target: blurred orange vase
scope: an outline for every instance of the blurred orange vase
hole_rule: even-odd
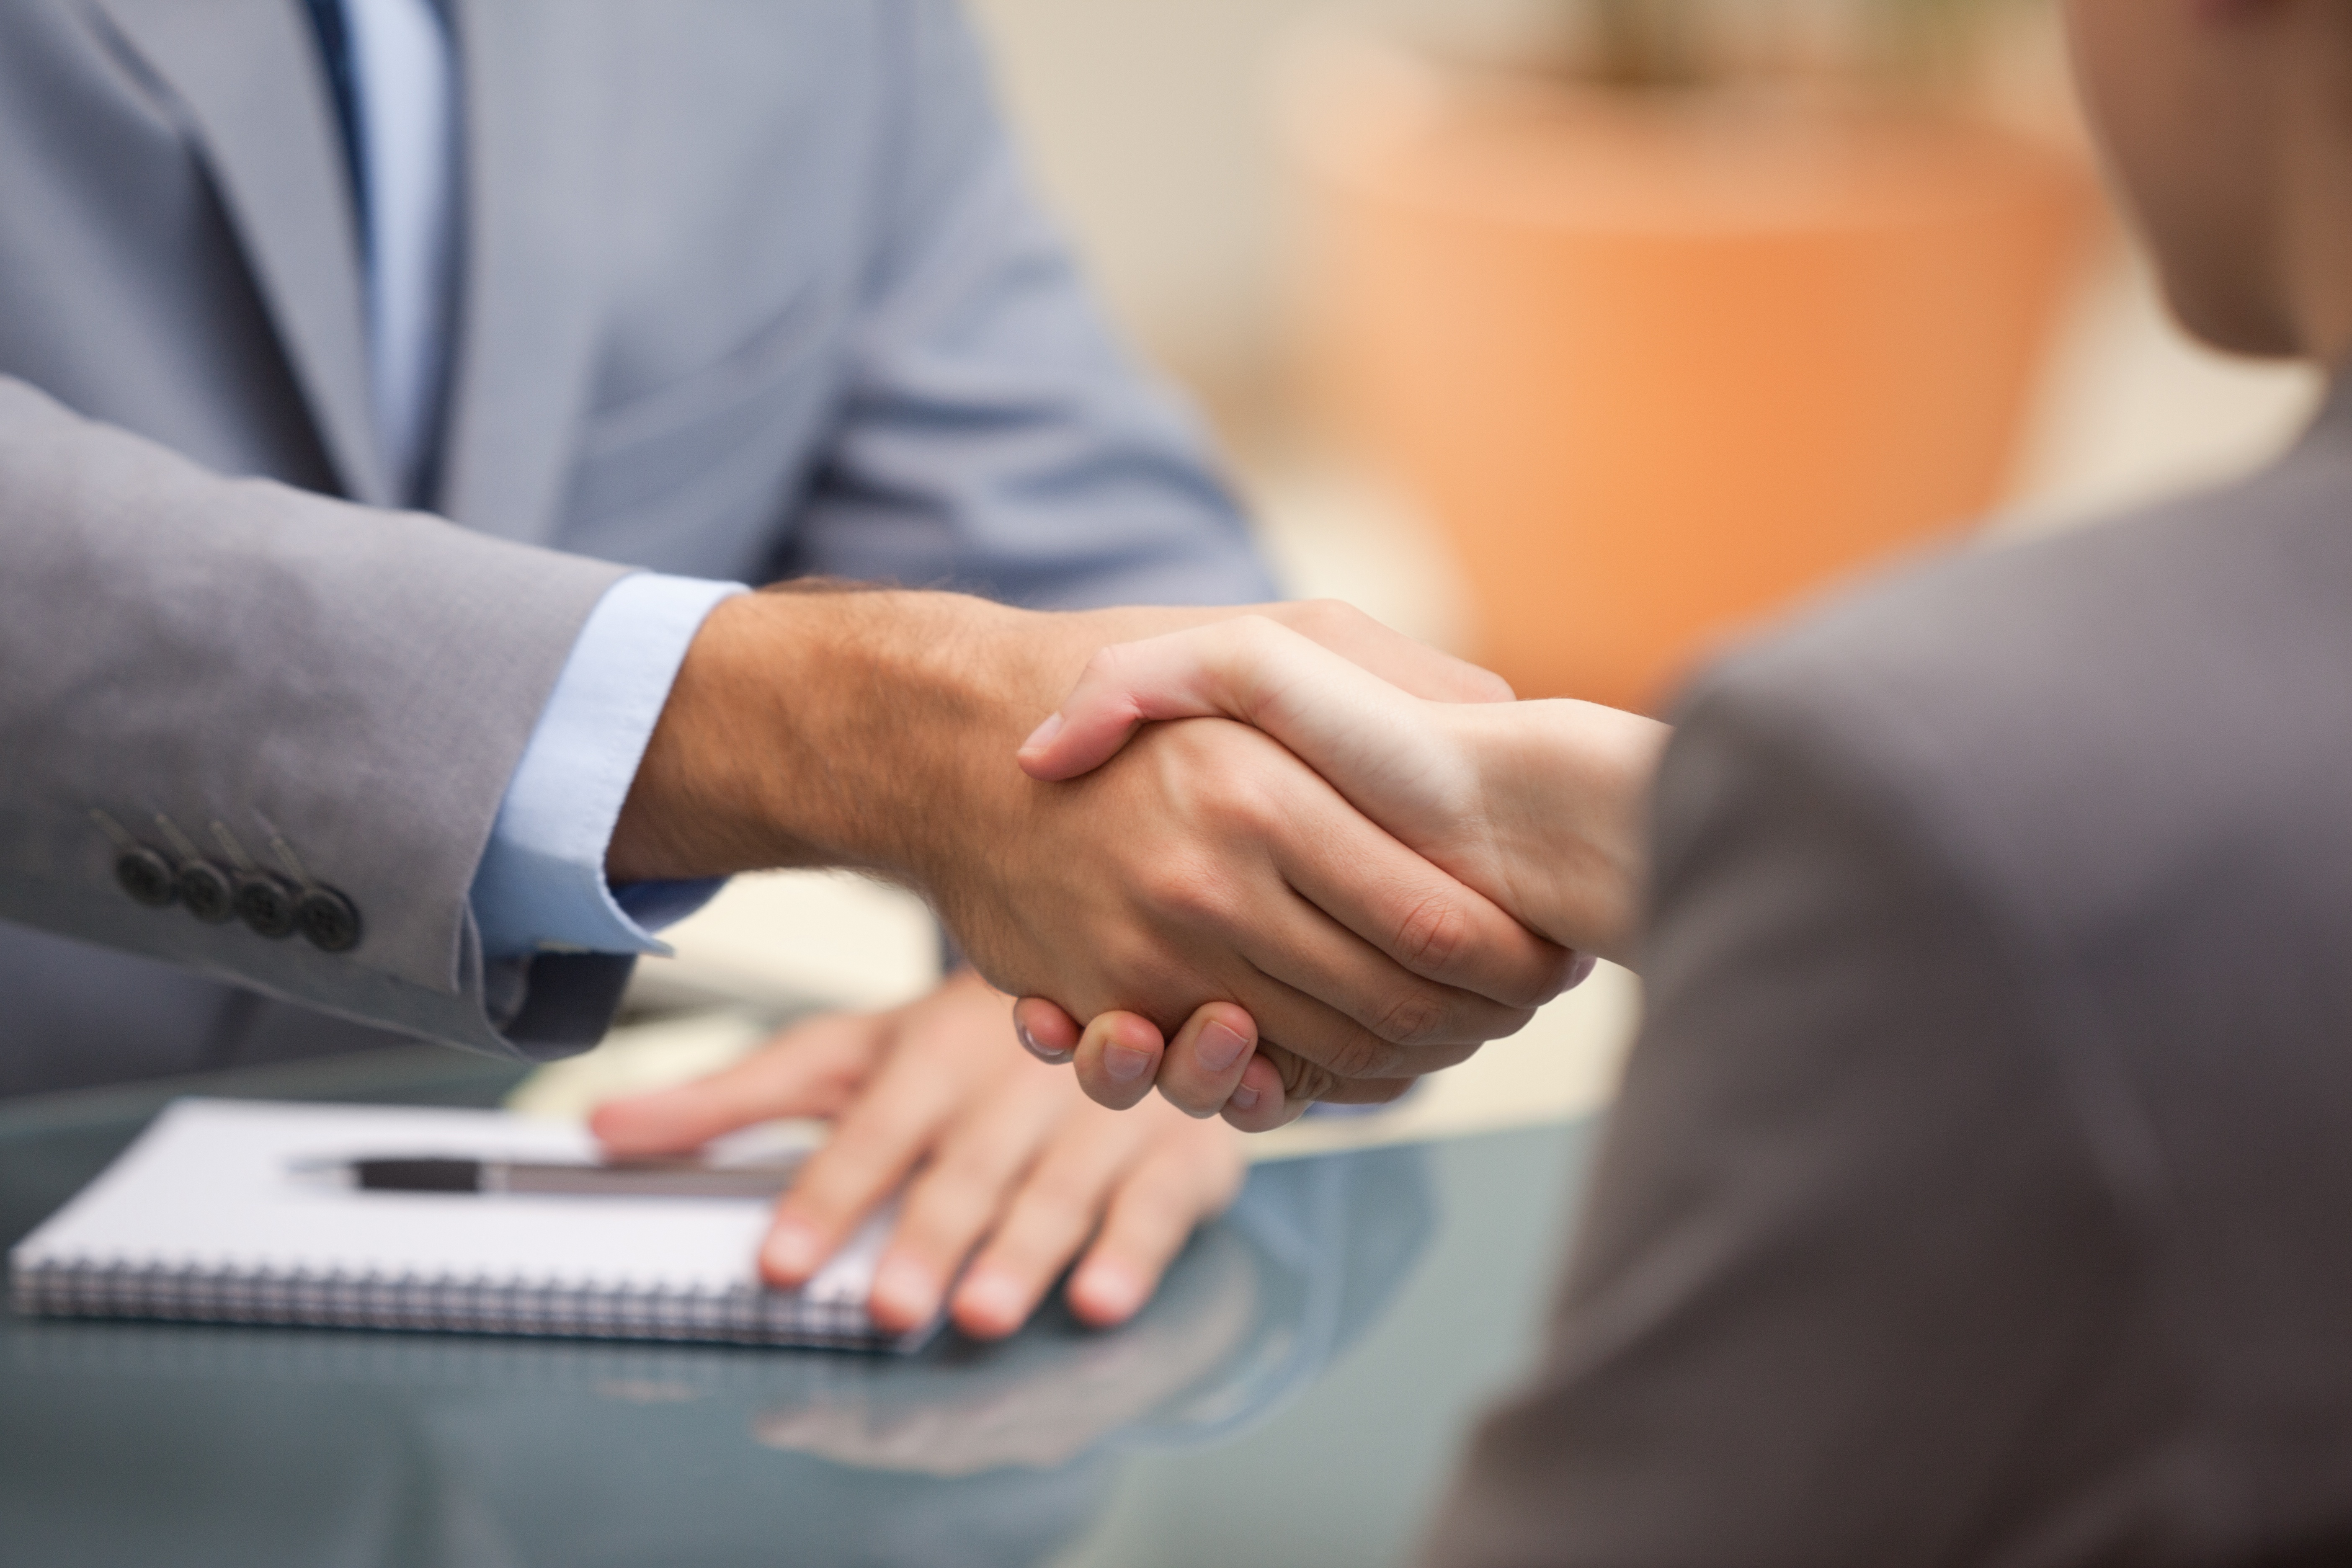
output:
[[[2100,198],[2081,152],[1965,116],[1894,102],[1792,92],[1616,93],[1549,84],[1476,82],[1399,56],[1327,76],[1303,100],[1294,138],[1309,194],[1303,299],[1313,385],[1345,433],[1446,529],[1475,595],[1481,658],[1527,696],[1570,695],[1654,711],[1715,642],[1831,577],[1981,515],[2002,493],[2039,373],[2095,234]]]

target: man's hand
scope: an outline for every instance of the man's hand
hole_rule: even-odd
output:
[[[878,1268],[868,1309],[884,1327],[903,1331],[929,1321],[955,1280],[950,1306],[956,1325],[975,1337],[997,1338],[1017,1330],[1075,1258],[1065,1297],[1078,1318],[1101,1327],[1123,1321],[1142,1306],[1196,1225],[1222,1212],[1238,1190],[1243,1170],[1234,1133],[1218,1122],[1192,1121],[1164,1103],[1126,1115],[1089,1103],[1069,1074],[1034,1063],[1014,1043],[1007,1001],[965,970],[915,1004],[878,1015],[832,1015],[794,1026],[743,1062],[692,1084],[605,1104],[591,1124],[611,1152],[634,1157],[685,1152],[730,1130],[779,1117],[830,1118],[835,1131],[781,1201],[761,1258],[763,1275],[779,1287],[803,1283],[891,1192],[913,1176],[900,1220]]]
[[[1639,716],[1579,702],[1464,705],[1423,700],[1267,618],[1244,616],[1100,651],[1066,700],[1022,747],[1022,766],[1039,779],[1071,780],[1100,765],[1158,722],[1222,716],[1258,726],[1323,775],[1365,815],[1556,942],[1626,960],[1643,855],[1644,800],[1667,730]],[[1033,997],[1019,1011],[1023,1037],[1045,1056],[1074,1058],[1090,1094],[1106,1104],[1132,1104],[1154,1082],[1165,1097],[1197,1115],[1219,1111],[1249,1131],[1280,1124],[1315,1098],[1357,1097],[1328,1070],[1270,1043],[1251,1061],[1232,1048],[1252,1024],[1234,1008],[1213,1005],[1195,1014],[1162,1053],[1158,1022],[1117,1010],[1094,1016],[1082,1036],[1067,1014]]]
[[[1230,617],[1239,612],[1144,609],[1043,616],[944,594],[797,592],[744,596],[719,607],[690,650],[633,787],[608,861],[614,879],[709,875],[769,865],[835,865],[865,868],[911,885],[934,903],[978,969],[1005,991],[1049,997],[1077,1017],[1129,1010],[1171,1031],[1205,1001],[1239,1003],[1278,1044],[1334,1074],[1334,1097],[1386,1097],[1408,1077],[1460,1060],[1486,1040],[1513,1032],[1567,982],[1572,957],[1368,821],[1325,781],[1262,733],[1223,721],[1160,726],[1085,780],[1046,786],[1021,773],[1013,752],[1104,645]],[[1277,605],[1259,612],[1391,680],[1444,701],[1493,701],[1509,695],[1496,679],[1408,641],[1340,605]]]

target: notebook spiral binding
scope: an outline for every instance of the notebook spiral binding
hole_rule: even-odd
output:
[[[10,1304],[20,1315],[332,1327],[471,1333],[754,1344],[822,1344],[861,1349],[884,1349],[895,1337],[877,1331],[860,1305],[740,1286],[721,1291],[683,1291],[622,1281],[546,1282],[486,1276],[286,1271],[203,1262],[175,1264],[113,1258],[67,1258],[17,1265],[11,1272]]]

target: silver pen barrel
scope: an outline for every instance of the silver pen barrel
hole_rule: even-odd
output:
[[[481,1169],[480,1190],[487,1193],[579,1195],[737,1198],[776,1196],[790,1184],[799,1164],[715,1167],[690,1162],[637,1162],[603,1165],[586,1165],[485,1162]]]

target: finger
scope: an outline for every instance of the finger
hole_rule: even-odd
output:
[[[1534,1016],[1531,1009],[1511,1006],[1412,974],[1302,897],[1276,894],[1259,907],[1257,926],[1234,931],[1239,952],[1257,973],[1239,978],[1231,994],[1254,1017],[1261,1032],[1343,1078],[1411,1076],[1453,1065],[1486,1041],[1516,1033]]]
[[[951,1118],[965,1092],[966,1077],[952,1069],[959,1054],[897,1050],[837,1121],[828,1142],[807,1160],[777,1205],[776,1216],[761,1254],[761,1271],[771,1282],[787,1288],[803,1284],[884,1197],[898,1186]]]
[[[1247,1132],[1266,1132],[1297,1119],[1314,1103],[1369,1105],[1391,1103],[1413,1087],[1418,1079],[1342,1079],[1275,1044],[1262,1044],[1223,1112],[1225,1121]]]
[[[1083,1032],[1076,1020],[1059,1005],[1043,997],[1024,997],[1016,1003],[1013,1012],[1014,1032],[1023,1047],[1040,1060],[1050,1065],[1064,1065],[1072,1060]]]
[[[1230,1132],[1211,1125],[1181,1128],[1160,1142],[1117,1185],[1095,1238],[1065,1289],[1073,1312],[1090,1326],[1108,1327],[1128,1321],[1152,1296],[1167,1268],[1197,1226],[1224,1211],[1240,1190],[1244,1163]]]
[[[1059,781],[1088,772],[1111,757],[1144,721],[1220,716],[1255,725],[1267,687],[1308,680],[1347,661],[1266,618],[1247,615],[1211,626],[1103,647],[1091,656],[1078,681],[1058,708],[1026,739],[1017,754],[1024,770],[1040,780]]]
[[[1277,1047],[1262,1044],[1248,1064],[1222,1112],[1223,1120],[1244,1133],[1271,1131],[1301,1116],[1312,1100],[1303,1097],[1293,1100],[1286,1091],[1285,1077],[1276,1059],[1289,1057]]]
[[[1417,1078],[1384,1079],[1335,1079],[1312,1063],[1292,1057],[1286,1059],[1276,1047],[1276,1054],[1268,1057],[1279,1079],[1286,1105],[1296,1107],[1318,1103],[1353,1107],[1381,1106],[1394,1102],[1421,1080]]]
[[[1024,1177],[1001,1224],[955,1289],[950,1310],[959,1327],[977,1338],[998,1338],[1016,1331],[1094,1231],[1118,1178],[1142,1156],[1141,1123],[1131,1118],[1094,1115],[1071,1121]]]
[[[1324,787],[1295,789],[1286,833],[1265,835],[1284,879],[1303,899],[1410,975],[1522,1013],[1559,995],[1574,966],[1574,953],[1532,932],[1495,902],[1427,861]],[[1391,1006],[1428,1008],[1437,995],[1428,988],[1392,988],[1381,999]],[[1311,967],[1295,970],[1293,982],[1318,997],[1343,995],[1317,982]],[[1407,1040],[1374,1016],[1362,1020],[1389,1039]],[[1420,1022],[1443,1036],[1447,1022],[1443,1013]]]
[[[1090,1099],[1108,1109],[1125,1110],[1140,1102],[1151,1090],[1163,1052],[1163,1037],[1158,1026],[1149,1019],[1129,1012],[1108,1011],[1090,1020],[1074,1054],[1077,1079]]]
[[[1523,1011],[1556,995],[1573,961],[1570,952],[1528,931],[1490,900],[1435,866],[1358,810],[1331,784],[1265,734],[1224,720],[1193,720],[1161,728],[1141,760],[1185,790],[1213,775],[1218,787],[1202,791],[1203,830],[1228,845],[1248,847],[1259,873],[1269,867],[1304,900],[1283,904],[1262,875],[1235,875],[1244,868],[1177,858],[1155,881],[1150,896],[1173,919],[1192,921],[1208,947],[1235,947],[1307,994],[1349,1007],[1364,1026],[1401,1044],[1412,1037],[1388,1031],[1380,1016],[1390,1009],[1439,1038],[1488,1039],[1515,1027],[1448,1029],[1453,1005],[1438,989],[1411,983],[1415,977]],[[1244,996],[1226,990],[1223,997],[1250,1005],[1262,1028],[1274,1033],[1276,1022]],[[1307,1041],[1286,1042],[1317,1055]]]
[[[1200,717],[1228,717],[1272,734],[1376,816],[1398,810],[1425,810],[1429,795],[1468,797],[1469,780],[1427,780],[1441,753],[1428,742],[1424,702],[1309,637],[1262,616],[1251,616],[1097,650],[1062,706],[1028,738],[1018,754],[1023,768],[1039,780],[1067,780],[1102,764],[1146,721]],[[1400,770],[1400,757],[1412,797],[1391,801],[1381,797],[1405,789],[1379,787]],[[1359,798],[1369,782],[1372,798]]]
[[[879,1263],[869,1296],[869,1309],[881,1326],[898,1332],[914,1330],[931,1320],[950,1280],[976,1244],[994,1226],[1016,1182],[1035,1160],[1058,1122],[1066,1121],[1075,1103],[1062,1082],[1037,1083],[1032,1069],[1004,1082],[1000,1090],[977,1102],[956,1124],[909,1189],[898,1225]]]
[[[882,1045],[883,1026],[877,1019],[863,1016],[834,1014],[784,1030],[761,1048],[730,1067],[688,1084],[604,1102],[590,1115],[590,1128],[607,1151],[623,1158],[683,1152],[740,1127],[782,1117],[831,1115],[838,1110],[866,1074]]]
[[[1238,1087],[1257,1044],[1257,1025],[1248,1011],[1232,1003],[1215,1002],[1198,1008],[1166,1047],[1155,1077],[1161,1096],[1193,1118],[1219,1115]]]

